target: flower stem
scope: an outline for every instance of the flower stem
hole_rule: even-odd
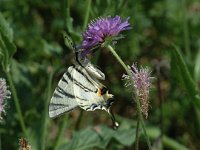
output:
[[[109,50],[114,56],[117,60],[123,67],[129,76],[130,74],[131,76],[131,73],[125,64],[119,56],[112,47],[112,46],[109,45],[107,46]]]
[[[69,118],[68,115],[67,116],[63,118],[59,129],[60,129],[57,137],[56,138],[55,146],[54,150],[58,150],[59,146],[60,146],[60,142],[62,138],[66,127],[69,119],[67,118]]]
[[[25,125],[24,120],[22,114],[21,108],[19,103],[19,99],[18,99],[16,90],[11,76],[10,72],[6,72],[6,75],[11,89],[12,97],[13,97],[16,109],[19,119],[20,124],[23,132],[26,137],[28,137],[28,136]]]
[[[53,75],[53,71],[52,70],[48,72],[50,72],[50,74],[48,79],[47,90],[47,99],[45,100],[44,109],[43,115],[41,135],[41,150],[45,150],[46,140],[45,141],[47,132],[48,120],[49,122],[48,117],[49,119],[48,114],[48,107],[49,101],[51,97],[51,88]]]
[[[152,149],[151,146],[151,144],[148,136],[146,130],[144,120],[142,115],[140,103],[138,98],[136,95],[136,100],[137,108],[139,119],[141,123],[142,128],[144,133],[145,139],[146,137],[147,144],[150,150]]]
[[[139,135],[140,123],[139,118],[137,121],[136,134],[135,146],[135,150],[139,150]]]
[[[150,150],[152,149],[151,146],[149,138],[146,132],[144,121],[142,114],[141,109],[140,103],[138,97],[136,96],[137,111],[138,113],[139,120],[141,123],[141,124],[145,138],[146,138],[147,144]],[[107,47],[108,49],[114,56],[117,60],[123,67],[129,76],[133,76],[132,75],[128,68],[119,56],[112,47],[113,46],[108,45]]]

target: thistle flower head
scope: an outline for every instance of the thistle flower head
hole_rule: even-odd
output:
[[[10,98],[11,92],[9,91],[7,86],[6,83],[5,79],[1,78],[0,79],[0,119],[2,119],[1,115],[3,114],[1,113],[5,113],[5,108],[4,110],[5,104],[5,100],[9,98]]]
[[[87,29],[86,32],[83,33],[83,39],[82,43],[80,47],[83,51],[82,55],[84,56],[92,52],[90,50],[97,46],[101,45],[107,41],[115,41],[120,38],[119,34],[121,31],[131,29],[129,22],[128,23],[129,18],[128,18],[124,21],[122,21],[120,16],[116,16],[113,18],[109,16],[105,18],[98,18],[98,19],[93,21],[89,24]]]
[[[146,118],[148,117],[149,99],[149,90],[151,85],[151,81],[152,77],[150,77],[151,71],[147,68],[140,68],[140,69],[135,65],[137,64],[134,64],[130,67],[129,65],[129,69],[131,73],[131,77],[128,75],[123,75],[123,79],[125,79],[129,81],[126,85],[128,86],[132,85],[133,86],[135,91],[134,90],[135,96],[137,96],[139,98],[141,105],[141,110],[143,114],[144,114]]]

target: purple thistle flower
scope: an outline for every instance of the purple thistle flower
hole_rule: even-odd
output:
[[[5,115],[5,109],[4,108],[6,104],[5,105],[5,100],[9,98],[10,98],[11,92],[6,88],[8,88],[6,84],[6,80],[2,78],[0,78],[0,119],[2,119],[1,115],[2,115],[3,112]]]
[[[151,81],[152,77],[150,77],[151,71],[147,68],[142,68],[138,69],[138,67],[134,64],[130,67],[129,65],[128,69],[129,68],[131,73],[131,77],[127,75],[123,75],[123,79],[129,80],[131,82],[127,82],[126,85],[127,86],[128,86],[132,85],[134,88],[135,92],[134,92],[137,97],[139,98],[141,105],[141,110],[143,114],[144,114],[146,118],[148,117],[149,101],[149,90],[151,85]]]
[[[120,38],[119,34],[121,31],[131,29],[129,22],[128,23],[129,18],[128,18],[124,21],[122,21],[120,16],[116,16],[113,18],[109,16],[105,18],[99,18],[93,21],[89,24],[87,29],[86,32],[83,33],[83,39],[82,43],[80,47],[83,51],[82,55],[83,57],[92,52],[91,51],[91,50],[96,47],[101,45],[107,41],[115,41]]]

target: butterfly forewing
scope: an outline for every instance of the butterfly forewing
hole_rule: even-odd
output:
[[[51,99],[49,106],[49,116],[52,118],[56,117],[62,114],[63,113],[71,110],[78,106],[78,105],[75,98],[73,87],[73,73],[75,69],[74,69],[75,67],[74,66],[70,66],[67,71],[60,80],[57,87],[56,88]]]

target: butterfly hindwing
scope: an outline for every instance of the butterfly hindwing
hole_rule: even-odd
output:
[[[86,69],[80,66],[78,67],[77,67],[73,74],[74,79],[82,79],[80,80],[74,80],[74,93],[76,97],[77,102],[81,108],[82,108],[88,111],[92,111],[96,109],[102,109],[109,96],[108,97],[104,97],[100,94],[98,94],[98,92],[103,86],[97,79],[89,74]]]
[[[67,71],[60,80],[57,87],[56,88],[51,99],[49,106],[49,116],[52,118],[56,117],[60,115],[65,112],[67,112],[73,109],[78,106],[78,105],[75,98],[73,87],[73,80],[74,66],[70,66]]]

